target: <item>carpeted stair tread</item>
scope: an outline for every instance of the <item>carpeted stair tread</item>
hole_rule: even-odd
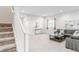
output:
[[[16,47],[14,35],[12,25],[11,23],[0,23],[0,52],[16,52]]]
[[[15,43],[11,44],[5,45],[4,46],[0,46],[0,52],[5,50],[10,49],[14,47],[16,47]]]
[[[0,38],[0,42],[11,40],[14,40],[14,37],[10,37],[6,38]]]

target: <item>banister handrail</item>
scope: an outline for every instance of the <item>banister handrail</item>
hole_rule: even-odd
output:
[[[19,23],[21,26],[21,30],[22,28],[23,33],[26,33],[24,26],[20,18],[18,13],[16,12],[15,14],[14,7],[11,7],[11,10],[14,16],[14,13],[18,18]]]
[[[21,20],[17,12],[16,14],[15,12],[12,8],[14,7],[11,7],[11,8],[13,15],[18,17],[18,19],[16,20],[18,20],[21,27],[20,27],[22,31],[24,34],[24,52],[26,52],[26,42],[25,35],[26,35],[25,32],[26,34],[25,29]]]
[[[20,24],[22,29],[25,34],[26,32],[24,26],[19,16],[16,14],[16,15],[18,18],[19,24]]]

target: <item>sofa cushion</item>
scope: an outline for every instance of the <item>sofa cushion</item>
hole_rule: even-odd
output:
[[[79,39],[79,36],[71,36],[71,39]]]
[[[74,36],[79,36],[79,31],[75,31],[73,35]]]
[[[75,31],[76,30],[64,30],[65,34],[73,34]]]

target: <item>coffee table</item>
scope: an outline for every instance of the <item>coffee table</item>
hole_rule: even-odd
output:
[[[56,35],[58,34],[53,34],[49,35],[50,40],[54,40],[60,42],[62,42],[64,39],[64,35],[58,35],[60,34]]]

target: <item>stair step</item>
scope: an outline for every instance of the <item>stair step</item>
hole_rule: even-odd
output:
[[[0,27],[0,30],[2,28],[6,29],[7,28],[13,28],[11,27]]]
[[[11,23],[0,23],[0,52],[16,52],[16,47],[14,35],[12,25]]]
[[[2,32],[13,31],[12,27],[0,27],[0,32]]]
[[[1,46],[9,44],[15,43],[15,39],[6,39],[8,40],[0,41],[0,46]]]
[[[16,39],[13,37],[9,37],[7,38],[0,38],[0,42],[12,40]]]
[[[13,33],[13,31],[9,31],[5,32],[0,32],[0,34],[4,34]]]
[[[0,32],[0,38],[5,38],[10,37],[14,37],[14,35],[12,31],[10,32]]]
[[[0,27],[12,27],[12,24],[10,23],[0,23]]]
[[[7,49],[2,52],[16,52],[16,47],[12,47],[14,48]]]
[[[7,49],[8,50],[12,48],[16,47],[15,43],[11,44],[5,45],[4,46],[0,46],[0,52],[2,52],[6,50],[7,53]]]

